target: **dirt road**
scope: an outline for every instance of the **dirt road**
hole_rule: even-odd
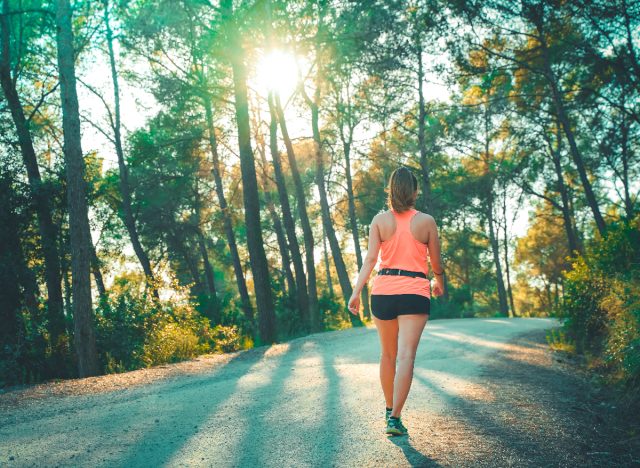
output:
[[[429,321],[417,353],[412,388],[402,416],[409,431],[409,437],[389,437],[384,434],[384,402],[378,376],[379,343],[375,327],[317,334],[272,346],[165,367],[166,373],[158,369],[38,387],[38,391],[21,390],[0,395],[0,466],[278,466],[589,466],[619,466],[620,460],[601,454],[607,452],[591,424],[579,410],[580,381],[557,365],[544,339],[545,330],[559,325],[552,319],[467,319]]]

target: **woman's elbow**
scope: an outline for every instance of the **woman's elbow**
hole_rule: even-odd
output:
[[[366,255],[364,259],[363,260],[363,264],[373,267],[377,261],[377,257]]]

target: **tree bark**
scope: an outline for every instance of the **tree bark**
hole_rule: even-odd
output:
[[[26,168],[31,194],[36,211],[44,264],[44,271],[47,294],[47,309],[48,331],[50,335],[50,342],[53,348],[54,360],[60,363],[64,358],[65,350],[61,348],[62,338],[65,333],[65,320],[64,316],[60,256],[57,246],[56,228],[53,222],[51,214],[50,195],[42,181],[33,142],[21,102],[15,86],[15,82],[12,76],[11,65],[9,0],[3,0],[3,13],[0,17],[0,82],[14,123],[23,160]]]
[[[220,168],[217,139],[213,119],[213,113],[210,101],[207,97],[203,97],[203,104],[206,116],[210,148],[212,159],[212,170],[214,178],[215,189],[223,219],[223,224],[228,247],[231,255],[236,282],[240,296],[243,312],[249,323],[253,323],[254,319],[254,313],[248,292],[240,258],[230,213],[224,192]]]
[[[275,314],[267,259],[265,253],[260,218],[260,208],[255,165],[253,155],[250,130],[246,79],[247,75],[244,59],[244,53],[233,17],[232,0],[223,0],[220,6],[229,28],[229,56],[232,67],[236,124],[238,129],[238,139],[243,187],[243,196],[245,211],[245,220],[247,231],[247,240],[251,263],[258,314],[259,334],[262,344],[273,343],[276,338],[276,331]]]
[[[71,10],[69,0],[56,0],[57,54],[60,80],[64,140],[64,150],[67,181],[71,251],[72,286],[74,325],[74,339],[78,360],[78,373],[80,377],[95,375],[99,372],[94,329],[90,279],[90,266],[92,243],[90,233],[86,195],[86,183],[84,179],[85,168],[81,144],[79,109],[76,88]]]

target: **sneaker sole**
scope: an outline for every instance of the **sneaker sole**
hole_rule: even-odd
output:
[[[391,435],[405,435],[409,434],[407,432],[403,432],[399,430],[390,429],[392,430],[386,430],[386,434]]]

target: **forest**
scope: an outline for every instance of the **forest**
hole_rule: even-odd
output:
[[[361,317],[348,313],[346,304],[366,251],[371,218],[387,208],[385,189],[390,173],[400,165],[409,166],[420,181],[416,208],[432,215],[438,224],[445,270],[446,293],[433,301],[433,318],[556,316],[564,320],[563,330],[549,339],[552,345],[587,355],[594,366],[624,388],[640,389],[640,153],[640,2],[636,0],[585,1],[345,0],[0,0],[0,386],[121,372],[201,355],[245,349],[322,331],[361,326],[371,321],[367,288],[363,289]]]

